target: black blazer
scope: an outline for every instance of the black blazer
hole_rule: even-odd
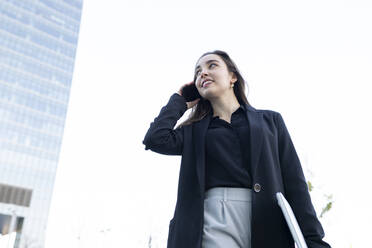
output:
[[[248,119],[250,131],[250,142],[253,195],[252,204],[251,239],[252,248],[294,248],[294,242],[281,211],[277,203],[275,192],[282,192],[292,207],[307,244],[309,248],[330,248],[329,244],[322,240],[325,234],[314,209],[300,162],[281,114],[275,111],[256,109],[244,103],[246,107],[246,114]],[[174,128],[180,118],[187,109],[186,100],[175,92],[151,124],[143,140],[144,147],[160,154],[171,155],[182,155],[179,177],[177,199],[173,218],[170,221],[167,248],[201,248],[203,229],[203,225],[205,182],[204,172],[205,160],[205,134],[212,117],[212,113],[199,121],[195,122],[190,125]]]

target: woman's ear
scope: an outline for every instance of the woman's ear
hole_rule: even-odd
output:
[[[231,72],[232,73],[232,77],[231,82],[234,83],[237,81],[237,77],[236,77],[235,73]]]

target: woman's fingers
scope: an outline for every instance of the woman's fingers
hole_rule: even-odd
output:
[[[196,98],[198,99],[189,102],[185,102],[187,103],[187,107],[190,108],[197,104],[197,103],[200,99],[201,98]]]
[[[182,96],[182,89],[185,87],[194,83],[192,80],[191,82],[187,83],[186,83],[180,87],[180,88],[177,93]]]

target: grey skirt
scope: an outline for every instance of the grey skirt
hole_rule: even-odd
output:
[[[217,187],[206,190],[204,202],[204,222],[203,231],[202,248],[251,248],[251,215],[252,193],[252,189],[244,188],[218,187]]]

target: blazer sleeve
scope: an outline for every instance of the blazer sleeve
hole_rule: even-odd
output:
[[[277,113],[276,117],[278,126],[278,135],[279,157],[283,180],[285,195],[292,208],[298,222],[307,244],[308,248],[330,248],[331,246],[323,240],[325,234],[321,224],[318,219],[312,203],[300,161],[284,121],[280,113]]]
[[[174,93],[170,98],[167,104],[163,106],[159,114],[150,125],[150,126],[142,142],[145,146],[145,150],[149,149],[153,151],[161,154],[170,155],[181,155],[183,148],[183,142],[184,130],[183,126],[173,129],[177,122],[182,116],[187,109],[187,106],[185,98],[177,93]]]

